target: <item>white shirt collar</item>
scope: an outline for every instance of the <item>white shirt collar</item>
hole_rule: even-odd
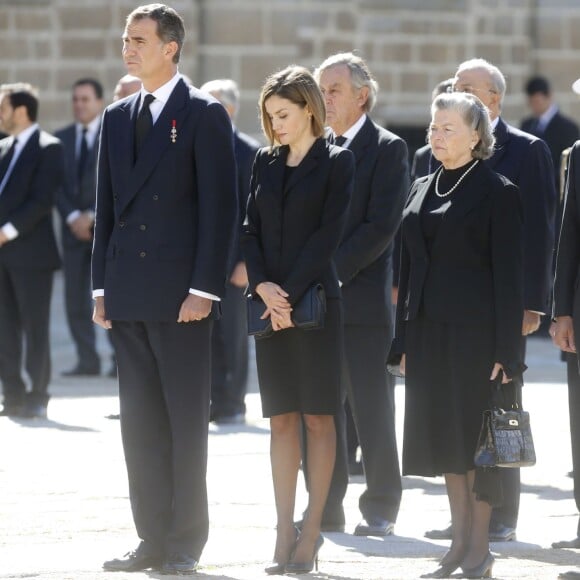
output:
[[[90,147],[93,145],[98,133],[100,125],[101,117],[99,114],[91,122],[86,125],[87,131],[87,141]],[[84,126],[80,123],[76,123],[76,135],[77,141],[81,142],[80,141],[82,134],[82,130]]]
[[[341,135],[346,138],[346,140],[342,147],[348,147],[352,141],[356,136],[366,121],[367,117],[367,114],[362,114],[358,120],[346,131]],[[333,132],[335,138],[338,136]]]
[[[169,81],[151,93],[155,98],[157,100],[164,106],[168,100],[176,85],[182,77],[178,71]],[[141,108],[145,95],[150,94],[143,86],[140,91],[140,108]]]
[[[544,130],[558,111],[558,106],[553,102],[550,107],[539,117],[538,122],[538,127],[540,130]]]
[[[491,120],[491,127],[492,131],[496,131],[495,130],[499,122],[499,118],[501,117],[497,116],[492,122]]]
[[[36,122],[30,126],[22,131],[18,134],[14,136],[18,141],[15,150],[15,158],[19,153],[25,146],[32,135],[35,131],[39,130],[39,126]]]

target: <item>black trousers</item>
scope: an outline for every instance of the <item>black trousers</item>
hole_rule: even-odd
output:
[[[128,474],[130,500],[137,533],[151,553],[184,552],[198,560],[208,537],[208,515],[206,477],[210,387],[211,319],[193,323],[113,321],[112,336],[117,356],[118,368],[122,438]]]
[[[345,347],[345,361],[344,374],[347,394],[360,444],[367,487],[359,499],[359,508],[364,518],[376,516],[395,522],[398,514],[402,492],[402,487],[396,439],[395,424],[394,377],[388,374],[386,368],[386,359],[392,334],[388,327],[379,327],[344,325]]]
[[[100,369],[100,361],[96,348],[96,339],[95,326],[92,321],[93,303],[91,296],[91,260],[92,244],[88,242],[77,242],[65,240],[63,247],[63,259],[65,290],[65,305],[68,325],[76,348],[79,365],[90,369]],[[63,237],[71,237],[70,233],[63,232]]]
[[[0,378],[2,385],[5,405],[22,405],[27,398],[31,403],[47,405],[48,399],[48,386],[50,379],[51,368],[49,334],[49,323],[53,278],[53,271],[22,268],[9,268],[0,262]],[[21,371],[23,363],[30,381],[31,390],[27,393],[26,384]]]
[[[230,416],[246,412],[244,401],[247,387],[248,367],[248,343],[246,313],[244,290],[228,283],[225,295],[221,302],[222,317],[215,321],[212,336],[212,374],[211,397],[211,417]]]
[[[572,455],[573,479],[574,497],[577,509],[580,513],[580,383],[579,362],[577,354],[567,353],[566,356],[568,389],[571,443]],[[580,520],[579,518],[577,536],[580,537]]]

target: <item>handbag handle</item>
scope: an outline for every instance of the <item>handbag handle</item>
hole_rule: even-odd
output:
[[[491,381],[491,397],[490,403],[492,408],[515,410],[522,410],[521,390],[514,380],[502,385],[503,373],[501,370],[495,380]]]

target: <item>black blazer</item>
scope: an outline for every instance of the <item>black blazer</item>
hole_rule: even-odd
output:
[[[573,316],[575,336],[580,337],[580,294],[578,290],[580,282],[580,141],[577,141],[571,150],[568,160],[568,170],[563,215],[558,246],[554,290],[553,316]]]
[[[42,131],[35,131],[21,152],[0,198],[0,227],[8,222],[12,223],[19,233],[18,237],[0,247],[0,261],[8,267],[43,269],[55,270],[61,265],[55,240],[52,218],[52,211],[57,190],[61,187],[64,177],[64,156],[61,142],[51,135]],[[2,139],[0,143],[0,159],[5,155],[11,143],[11,139]]]
[[[335,262],[342,288],[345,323],[361,325],[392,325],[391,303],[393,241],[401,219],[401,214],[409,187],[407,145],[401,138],[377,125],[368,118],[349,146],[355,157],[356,163],[354,191],[343,239],[336,253]]]
[[[234,249],[232,253],[232,263],[230,267],[230,273],[238,262],[243,261],[242,251],[240,241],[240,237],[250,190],[250,185],[252,169],[255,157],[258,150],[261,146],[259,142],[248,135],[236,129],[234,132],[234,148],[238,177],[237,182],[239,218],[239,227],[236,231],[236,236],[234,242]]]
[[[252,174],[250,193],[242,238],[242,247],[247,265],[251,294],[260,282],[269,281],[277,283],[288,293],[290,303],[294,304],[314,282],[322,283],[329,298],[340,298],[340,292],[336,270],[332,260],[342,236],[354,183],[354,157],[350,151],[332,145],[322,138],[318,138],[286,183],[284,178],[289,147],[285,146],[274,148],[262,148],[257,154]]]
[[[411,189],[408,202],[403,212],[401,263],[395,339],[391,353],[405,353],[405,321],[415,319],[422,307],[425,317],[445,323],[462,324],[468,321],[485,329],[492,323],[496,346],[495,360],[509,366],[520,359],[521,328],[523,312],[523,211],[518,188],[504,177],[493,172],[480,162],[463,184],[463,189],[445,215],[429,256],[421,225],[421,209],[427,193],[434,180],[434,174],[418,179]]]
[[[95,234],[92,265],[93,289],[105,289],[105,313],[109,319],[176,321],[180,307],[190,288],[221,296],[224,292],[230,251],[236,220],[236,175],[231,122],[224,109],[215,99],[180,80],[143,144],[139,158],[134,162],[134,132],[140,97],[138,93],[110,105],[104,113],[100,139]],[[175,142],[170,138],[173,125],[177,128]]]
[[[416,150],[413,157],[413,161],[411,167],[411,182],[415,181],[416,179],[427,175],[433,172],[440,163],[432,157],[432,150],[430,144],[427,144]]]
[[[580,134],[578,126],[573,120],[565,116],[558,111],[552,118],[548,124],[541,133],[537,133],[537,119],[533,117],[529,117],[523,120],[521,126],[522,131],[533,134],[543,139],[547,144],[551,154],[554,168],[560,168],[560,159],[562,151],[571,146],[574,142],[580,138]],[[560,172],[555,170],[555,176],[557,191],[560,191]]]
[[[98,137],[89,152],[83,177],[82,182],[78,185],[77,174],[76,151],[76,126],[73,124],[55,132],[55,136],[60,139],[64,147],[65,157],[66,176],[63,187],[59,189],[57,196],[57,206],[65,226],[68,215],[74,211],[94,210],[96,197],[96,174],[98,143]],[[69,231],[68,227],[64,227],[64,231]],[[71,238],[76,239],[71,234]]]

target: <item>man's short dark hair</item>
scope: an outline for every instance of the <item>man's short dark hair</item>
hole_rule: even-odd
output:
[[[525,91],[528,97],[530,97],[536,94],[540,93],[546,96],[550,96],[551,92],[550,84],[546,78],[541,76],[536,76],[529,79],[525,87]]]
[[[103,86],[99,81],[93,78],[81,78],[76,81],[73,85],[73,90],[79,86],[88,85],[92,86],[94,90],[95,95],[97,99],[102,100],[104,95],[104,91]]]
[[[176,42],[178,48],[173,58],[173,62],[177,64],[180,60],[180,56],[185,36],[185,29],[183,20],[179,14],[172,8],[163,4],[149,4],[138,7],[127,16],[127,25],[133,21],[148,18],[157,23],[157,34],[163,43]]]
[[[38,92],[36,88],[27,83],[13,83],[0,85],[0,95],[7,96],[13,109],[23,106],[25,107],[29,121],[36,122],[38,117]]]

